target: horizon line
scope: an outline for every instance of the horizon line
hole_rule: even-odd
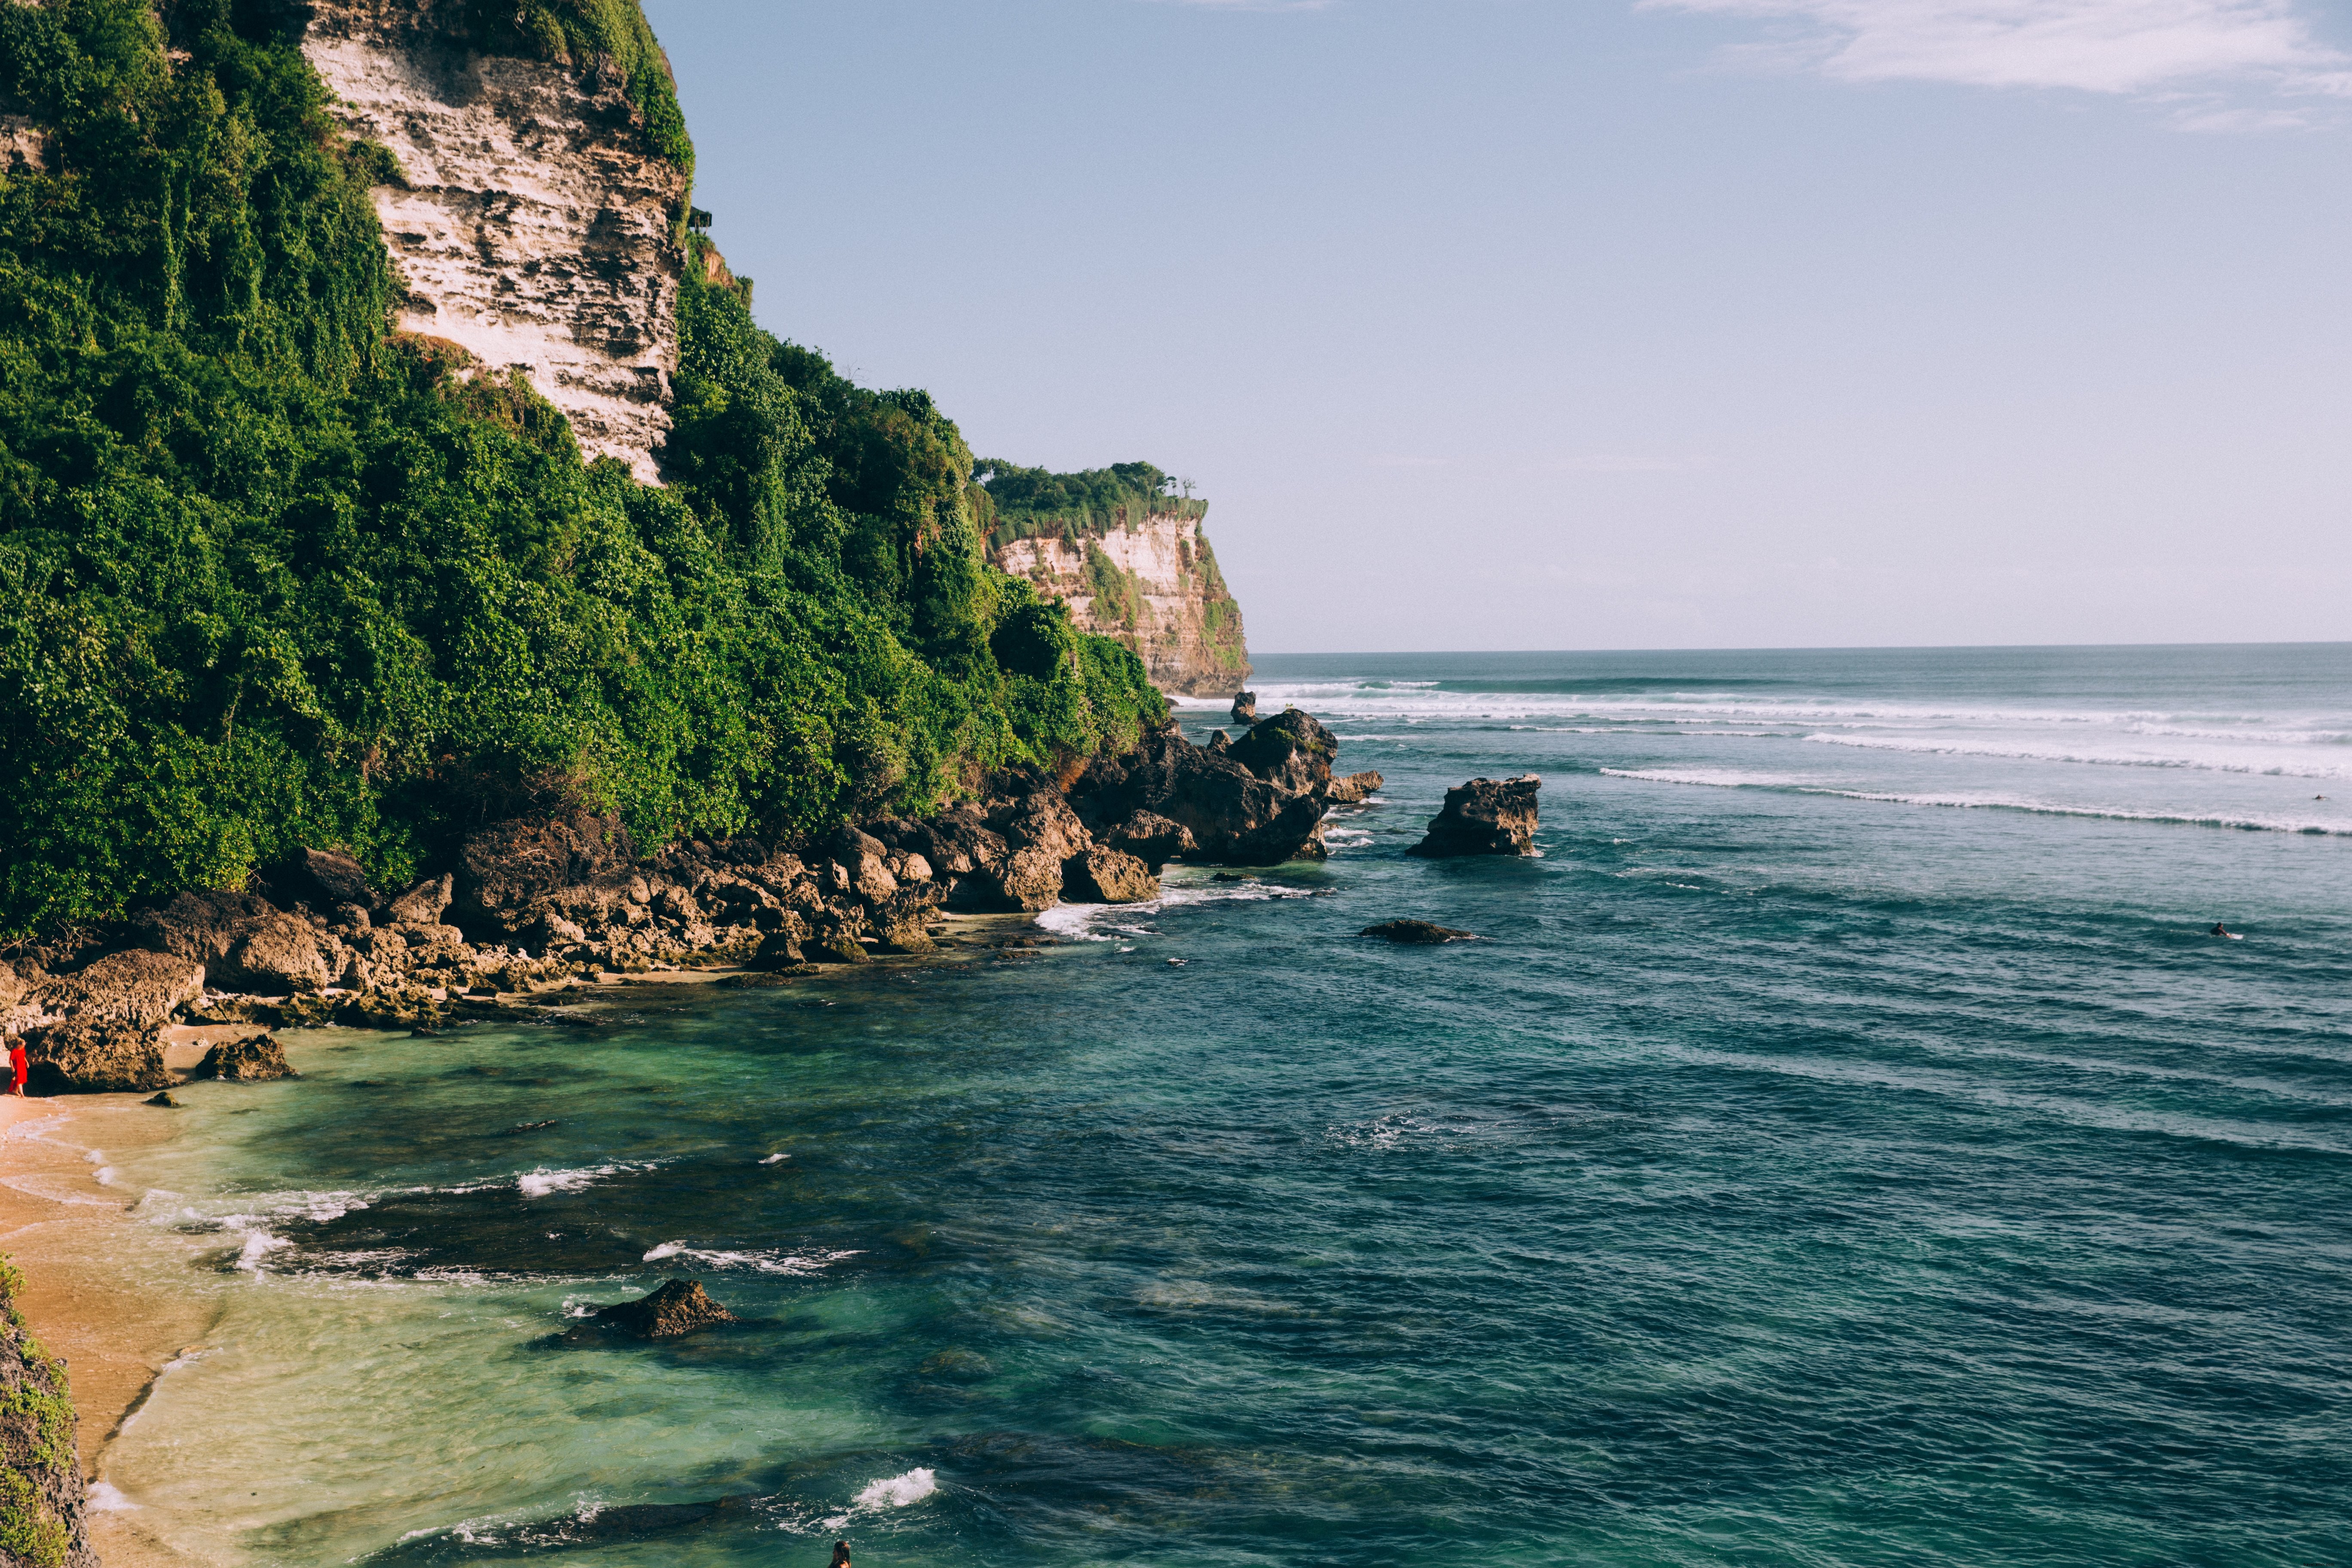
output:
[[[2203,648],[2329,648],[2352,647],[2352,638],[2324,640],[2042,643],[1975,644],[1740,645],[1667,646],[1570,648],[1530,647],[1496,648],[1416,648],[1251,651],[1249,658],[1328,658],[1484,655],[1575,655],[1661,653],[2007,651]]]

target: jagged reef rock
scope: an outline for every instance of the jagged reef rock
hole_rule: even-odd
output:
[[[129,922],[133,941],[147,948],[208,965],[223,961],[251,922],[275,911],[269,901],[251,893],[196,889],[183,891],[161,905],[135,912]]]
[[[1359,935],[1376,938],[1402,944],[1441,944],[1456,942],[1479,940],[1474,933],[1415,919],[1399,919],[1374,924],[1362,929]]]
[[[1335,805],[1360,805],[1384,784],[1383,775],[1375,771],[1365,771],[1331,780],[1325,793],[1327,801]]]
[[[269,1081],[297,1076],[288,1062],[283,1048],[273,1035],[264,1032],[242,1038],[219,1042],[211,1047],[193,1075],[196,1078],[242,1082]]]
[[[226,961],[215,969],[215,984],[219,989],[246,991],[272,995],[323,990],[335,974],[320,933],[302,917],[275,910],[247,923]]]
[[[1197,847],[1187,857],[1213,864],[1270,865],[1296,858],[1325,858],[1322,833],[1323,803],[1317,795],[1293,792],[1259,777],[1227,755],[1196,747],[1172,730],[1148,735],[1137,750],[1118,758],[1096,759],[1072,787],[1072,795],[1089,820],[1108,826],[1111,832],[1140,812],[1171,820],[1191,833]]]
[[[1236,692],[1230,708],[1230,721],[1239,725],[1249,725],[1256,722],[1256,693],[1246,690]]]
[[[617,68],[484,53],[494,40],[476,24],[494,22],[501,7],[456,0],[311,0],[303,50],[332,95],[326,107],[349,131],[391,150],[404,179],[373,190],[375,209],[407,293],[398,303],[398,326],[460,345],[493,374],[523,366],[535,388],[566,414],[586,457],[618,456],[646,482],[658,482],[654,453],[669,426],[664,405],[677,365],[677,305],[686,260],[671,235],[687,191],[684,171],[657,153]]]
[[[454,875],[446,873],[420,880],[391,901],[386,912],[389,923],[396,925],[434,925],[439,923],[454,900]]]
[[[1202,695],[1232,690],[1250,671],[1241,614],[1216,564],[1201,523],[1205,503],[1195,501],[1129,516],[1120,524],[1044,533],[992,543],[992,559],[1003,570],[1034,583],[1043,596],[1066,601],[1077,629],[1120,641],[1141,656],[1152,682],[1165,689]]]
[[[160,1028],[178,1008],[202,996],[205,966],[174,955],[146,951],[131,951],[103,956],[75,973],[46,981],[30,993],[27,1001],[46,1015],[65,1015],[93,1023],[125,1023],[147,1029]]]
[[[646,1339],[676,1337],[707,1327],[737,1321],[735,1315],[711,1299],[698,1282],[674,1278],[643,1298],[604,1308],[595,1314],[595,1322]]]
[[[28,1334],[16,1300],[24,1282],[13,1265],[0,1261],[0,1560],[13,1568],[100,1568],[87,1538],[87,1489],[77,1457],[77,1420],[65,1365]]]
[[[617,898],[635,876],[628,836],[617,818],[578,808],[509,820],[479,830],[467,837],[460,850],[452,906],[462,922],[471,921],[498,931],[518,933],[543,918],[559,890],[578,903],[577,889],[600,884]]]
[[[168,1088],[173,1080],[163,1061],[161,1026],[131,1021],[75,1017],[26,1031],[24,1037],[28,1062],[27,1092],[36,1095],[144,1091]]]
[[[1116,825],[1095,835],[1098,843],[1138,858],[1155,877],[1169,861],[1197,851],[1198,845],[1192,832],[1181,825],[1150,811],[1136,811]]]
[[[1530,773],[1498,782],[1477,778],[1448,791],[1441,813],[1430,821],[1427,836],[1407,854],[1431,858],[1484,855],[1532,855],[1533,836],[1538,825],[1537,798],[1541,777]]]
[[[1232,745],[1230,757],[1258,776],[1288,791],[1323,793],[1331,784],[1331,763],[1339,745],[1329,731],[1312,716],[1294,708],[1255,724],[1244,737]]]
[[[1063,894],[1074,902],[1117,904],[1140,902],[1160,896],[1160,879],[1139,858],[1116,849],[1097,847],[1070,858],[1064,865]]]

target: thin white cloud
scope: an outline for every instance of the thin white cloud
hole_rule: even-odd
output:
[[[2200,100],[2178,121],[2193,129],[2261,129],[2304,121],[2290,110],[2249,111],[2227,107],[2217,95],[2253,86],[2269,94],[2352,96],[2352,58],[2322,40],[2297,0],[1637,0],[1641,9],[1711,13],[1785,24],[1790,31],[1771,42],[1740,51],[1749,58],[1813,68],[1832,79],[1858,82],[1919,80],[1987,87],[2069,89],[2095,93]]]

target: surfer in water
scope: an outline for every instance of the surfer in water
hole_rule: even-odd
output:
[[[2237,933],[2233,933],[2228,931],[2224,923],[2217,921],[2210,931],[2211,935],[2233,940],[2237,940]]]

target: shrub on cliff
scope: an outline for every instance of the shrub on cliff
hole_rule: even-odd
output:
[[[185,887],[228,887],[299,844],[348,846],[381,885],[406,880],[496,803],[564,791],[620,812],[638,838],[819,830],[863,811],[923,812],[991,765],[1068,759],[1129,742],[1162,707],[1131,654],[1085,638],[1047,673],[1002,668],[993,648],[1001,616],[1034,598],[985,564],[971,510],[969,448],[924,394],[854,388],[818,356],[761,332],[736,289],[688,268],[667,489],[638,485],[616,461],[583,465],[562,416],[520,381],[474,373],[446,347],[388,331],[394,285],[366,188],[383,159],[335,132],[317,78],[269,8],[194,0],[169,8],[175,60],[142,0],[62,0],[0,9],[0,83],[50,135],[46,169],[0,177],[0,936],[93,917]]]
[[[85,1540],[86,1495],[76,1450],[76,1419],[64,1365],[28,1334],[16,1301],[24,1282],[14,1264],[0,1258],[0,1560],[31,1568],[77,1568],[96,1563]]]

